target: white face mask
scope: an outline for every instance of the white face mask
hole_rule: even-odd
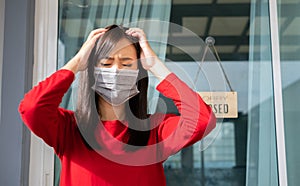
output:
[[[95,85],[91,88],[96,92],[106,101],[112,105],[115,106],[121,105],[131,98],[139,93],[138,88],[137,90],[136,82],[139,70],[133,70],[123,69],[119,70],[115,68],[103,68],[95,67],[94,69]]]

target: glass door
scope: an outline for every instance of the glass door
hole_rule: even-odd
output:
[[[299,157],[300,153],[300,148],[297,142],[299,141],[300,137],[299,138],[300,127],[298,119],[300,112],[300,100],[298,97],[300,90],[300,76],[299,72],[300,66],[300,53],[299,55],[300,47],[300,37],[299,33],[300,25],[300,16],[298,12],[300,1],[298,0],[291,1],[285,0],[279,0],[278,3],[278,18],[279,22],[278,24],[280,43],[280,57],[282,82],[283,104],[283,108],[285,132],[285,138],[287,165],[287,171],[288,185],[293,186],[300,185],[299,171],[300,165]]]
[[[246,185],[247,130],[248,132],[248,93],[249,89],[248,85],[249,77],[249,36],[250,14],[250,1],[196,1],[174,0],[172,4],[171,13],[171,22],[180,25],[186,29],[170,29],[169,36],[169,44],[166,58],[170,60],[165,63],[175,70],[186,81],[193,81],[196,90],[200,92],[211,91],[230,91],[230,88],[237,92],[238,98],[238,118],[219,118],[217,124],[215,131],[203,140],[184,150],[169,159],[165,164],[165,171],[167,178],[167,185]],[[212,56],[202,62],[205,46],[210,38],[214,38],[214,47],[210,47]],[[228,79],[231,87],[223,79],[223,86],[216,86],[218,79],[226,75]],[[220,71],[217,64],[218,56],[224,69],[225,75]],[[172,40],[183,40],[177,45],[172,45]],[[203,44],[195,41],[195,34],[202,40]],[[197,77],[197,71],[201,68],[197,81],[194,77]],[[181,75],[182,71],[189,75]],[[208,66],[214,66],[212,69]]]
[[[191,82],[197,91],[207,91],[214,87],[214,81],[224,75],[215,70],[200,72],[199,76],[197,74],[199,67],[213,66],[218,64],[218,57],[230,84],[230,89],[226,82],[222,89],[212,91],[228,91],[233,90],[237,92],[238,118],[219,118],[216,129],[210,136],[188,148],[171,157],[164,163],[164,167],[168,185],[203,185],[262,185],[278,185],[274,109],[271,49],[271,43],[268,5],[267,1],[233,0],[182,0],[164,1],[154,0],[150,1],[142,0],[138,1],[78,0],[59,0],[58,48],[58,68],[64,65],[79,49],[89,32],[94,28],[106,26],[113,23],[131,26],[141,26],[134,23],[152,20],[171,22],[173,26],[163,27],[163,33],[158,33],[154,29],[155,25],[145,26],[146,30],[156,42],[159,36],[159,44],[152,42],[154,48],[161,58],[165,60],[167,65],[186,82]],[[76,81],[63,100],[62,106],[69,109],[74,110],[76,86]],[[202,64],[201,56],[203,55],[209,36],[215,41],[208,59]],[[55,185],[58,185],[60,165],[56,158]],[[177,112],[171,103],[167,105],[167,112]],[[200,41],[196,44],[194,38]],[[196,83],[194,77],[199,77]],[[206,81],[208,76],[211,81]],[[156,86],[154,81],[152,88]]]

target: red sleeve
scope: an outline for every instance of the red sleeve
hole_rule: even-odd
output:
[[[199,94],[194,91],[190,88],[174,74],[170,73],[157,87],[157,90],[161,92],[164,96],[169,98],[173,100],[180,114],[179,116],[167,115],[159,126],[158,129],[158,135],[159,141],[163,141],[164,149],[169,149],[172,154],[180,150],[184,147],[188,146],[198,141],[210,132],[216,125],[216,119],[211,107],[206,104],[202,99]]]
[[[75,120],[73,112],[58,107],[61,102],[63,96],[70,86],[74,79],[74,75],[73,72],[66,70],[59,70],[41,82],[26,94],[25,95],[19,106],[19,110],[21,117],[24,122],[33,133],[40,137],[49,145],[55,149],[56,153],[62,152],[63,148],[63,138],[65,135],[65,128],[67,125],[75,122]]]

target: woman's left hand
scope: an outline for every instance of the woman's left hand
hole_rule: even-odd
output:
[[[150,70],[150,68],[154,66],[155,63],[159,60],[157,56],[151,47],[149,43],[143,30],[139,28],[131,28],[126,31],[126,34],[130,35],[139,39],[139,43],[141,47],[142,51],[141,52],[141,62],[144,69],[149,70]]]
[[[161,81],[166,78],[166,76],[170,74],[171,73],[167,67],[165,66],[152,49],[149,43],[146,38],[146,36],[143,30],[139,28],[131,28],[126,31],[126,34],[130,35],[139,39],[139,43],[141,47],[141,63],[144,69],[147,70],[148,70]]]

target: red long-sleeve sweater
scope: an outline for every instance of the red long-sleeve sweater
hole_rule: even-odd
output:
[[[104,186],[108,185],[125,186],[154,186],[166,185],[162,163],[169,156],[177,152],[183,148],[194,143],[210,132],[215,126],[216,121],[214,115],[209,106],[205,104],[199,95],[178,78],[173,73],[169,75],[157,86],[157,90],[167,97],[172,99],[180,112],[180,116],[155,114],[151,116],[150,122],[153,127],[150,132],[149,145],[132,152],[125,151],[121,139],[126,135],[127,127],[120,121],[104,121],[99,124],[95,131],[96,138],[98,139],[101,147],[100,150],[93,150],[87,146],[82,137],[76,123],[74,112],[59,107],[62,98],[74,80],[74,76],[73,72],[66,70],[59,70],[43,81],[26,94],[19,107],[19,111],[24,122],[30,130],[40,137],[49,145],[54,148],[61,161],[62,166],[60,182],[61,186]]]

